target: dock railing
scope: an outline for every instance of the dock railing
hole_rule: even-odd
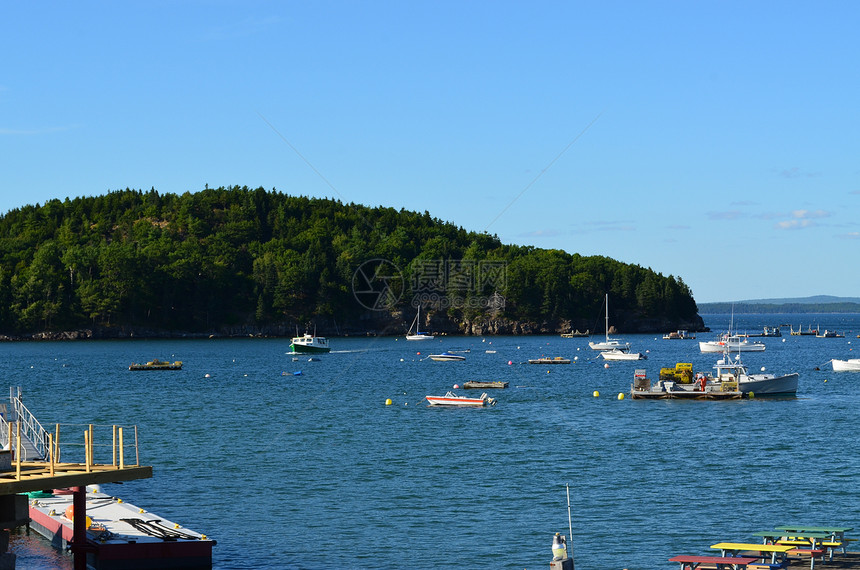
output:
[[[41,461],[47,458],[47,432],[30,411],[23,403],[21,396],[22,392],[20,387],[10,387],[9,406],[7,413],[3,413],[0,423],[0,443],[7,449],[20,449],[19,454],[24,461]],[[20,446],[14,444],[17,440],[13,434],[20,427],[22,443]]]
[[[56,424],[54,433],[47,435],[52,444],[52,461],[66,463],[78,463],[90,465],[139,466],[139,446],[137,426],[104,425],[92,424]]]
[[[82,424],[55,424],[53,433],[46,430],[22,402],[21,388],[11,387],[9,405],[0,403],[0,447],[16,451],[14,457],[17,462],[77,463],[88,466],[97,465],[122,467],[140,465],[138,433],[137,426]]]

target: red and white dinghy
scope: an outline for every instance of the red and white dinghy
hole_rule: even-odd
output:
[[[470,407],[490,405],[495,405],[495,399],[488,397],[486,393],[482,393],[480,397],[457,396],[449,390],[445,396],[426,396],[429,405]]]

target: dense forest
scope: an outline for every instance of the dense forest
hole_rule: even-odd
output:
[[[622,331],[702,327],[696,304],[683,280],[608,258],[502,244],[495,235],[471,232],[422,213],[287,195],[274,190],[228,187],[178,195],[126,189],[92,197],[58,200],[15,209],[0,217],[0,334],[15,335],[84,329],[232,334],[241,331],[293,331],[312,322],[328,328],[325,334],[379,332],[380,322],[399,327],[411,319],[419,302],[428,324],[454,332],[474,332],[476,322],[530,323],[528,328],[496,329],[505,332],[548,332],[574,328],[603,330],[603,294],[609,293],[612,323]]]

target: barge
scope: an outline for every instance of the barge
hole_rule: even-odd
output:
[[[97,487],[88,487],[86,494],[86,549],[87,566],[96,570],[201,569],[210,569],[212,565],[212,547],[217,543],[205,535],[188,529],[120,499],[100,492]],[[56,490],[52,493],[31,493],[29,504],[30,527],[48,539],[54,547],[63,550],[72,543],[74,514],[73,495],[61,490]]]

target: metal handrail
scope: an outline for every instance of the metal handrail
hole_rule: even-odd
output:
[[[22,461],[47,461],[49,457],[49,446],[53,446],[53,462],[61,462],[61,450],[66,449],[72,456],[72,461],[84,462],[88,456],[91,462],[107,465],[122,463],[139,466],[139,444],[137,426],[104,425],[92,424],[55,424],[55,433],[48,432],[23,403],[21,397],[21,388],[10,388],[10,409],[7,414],[0,414],[0,445],[7,449],[14,449],[18,447],[15,443],[17,435],[11,431],[20,429],[20,451],[16,450],[16,456]],[[84,427],[88,436],[81,437],[80,427]],[[124,457],[127,450],[133,453],[133,459]],[[35,449],[36,458],[29,457]],[[125,437],[118,437],[121,431]],[[101,443],[94,443],[96,438]],[[95,434],[100,431],[98,439]]]
[[[47,432],[24,404],[21,398],[22,391],[20,387],[16,388],[10,386],[10,394],[11,416],[5,431],[8,435],[8,424],[13,419],[21,425],[21,437],[29,440],[33,444],[38,456],[38,460],[44,460],[47,456]],[[26,456],[26,449],[22,449],[22,460],[31,460]]]

